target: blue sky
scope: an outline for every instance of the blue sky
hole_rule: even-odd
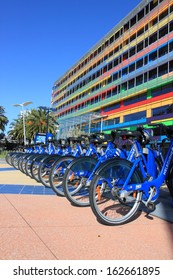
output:
[[[142,1],[139,0],[37,0],[0,0],[0,101],[0,105],[4,107],[10,124],[20,114],[20,107],[14,107],[13,104],[29,101],[33,102],[27,109],[37,108],[39,106],[50,106],[52,87],[55,81],[62,75],[88,51],[137,5]],[[8,124],[6,131],[10,128]]]

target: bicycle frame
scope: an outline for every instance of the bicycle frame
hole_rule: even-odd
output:
[[[129,180],[138,164],[141,160],[140,156],[135,162],[134,160],[132,168],[131,170],[123,185],[123,189],[120,192],[120,196],[121,198],[129,196],[129,192],[140,191],[144,193],[143,199],[144,204],[155,201],[158,198],[161,185],[163,184],[167,177],[171,166],[171,163],[173,159],[173,138],[171,138],[169,148],[160,173],[157,178],[153,179],[154,180],[145,181],[141,184],[128,184]]]

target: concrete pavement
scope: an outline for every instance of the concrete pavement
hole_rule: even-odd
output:
[[[164,220],[152,215],[147,216],[144,212],[134,221],[126,225],[113,227],[105,226],[98,223],[90,208],[80,208],[72,206],[65,197],[58,197],[54,193],[50,194],[43,192],[41,194],[15,194],[2,192],[0,195],[0,259],[3,260],[157,260],[173,260],[173,223]],[[4,190],[6,185],[22,186],[35,186],[43,188],[40,184],[23,174],[18,170],[10,169],[10,166],[2,162],[0,165],[0,185]]]

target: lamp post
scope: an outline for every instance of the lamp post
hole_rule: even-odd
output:
[[[30,101],[25,102],[20,104],[13,104],[13,106],[18,107],[22,107],[23,122],[23,129],[24,141],[24,145],[26,145],[26,134],[25,119],[24,106],[26,106],[30,104],[32,104],[32,102]]]

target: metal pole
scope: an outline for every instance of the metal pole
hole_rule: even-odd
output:
[[[23,120],[23,127],[24,141],[24,145],[26,145],[26,133],[25,120],[25,114],[23,104],[22,106]]]

